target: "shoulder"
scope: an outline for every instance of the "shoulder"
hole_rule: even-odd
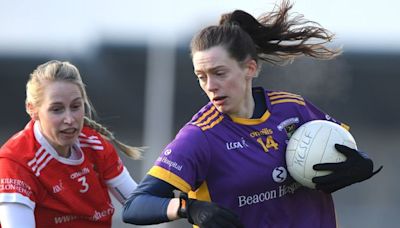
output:
[[[201,131],[205,131],[211,129],[220,123],[221,123],[224,118],[224,115],[217,110],[214,105],[210,102],[202,108],[201,107],[200,111],[195,114],[192,119],[187,125],[190,125],[195,126],[201,130]]]
[[[301,95],[289,92],[283,91],[270,91],[266,90],[266,95],[271,105],[272,106],[291,105],[300,106],[304,106],[306,105],[306,101]]]
[[[116,165],[118,172],[122,171],[123,165],[120,159],[116,149],[113,144],[104,137],[99,133],[93,129],[85,126],[82,130],[78,138],[79,142],[79,146],[84,153],[86,157],[90,159],[93,162],[97,164],[105,169],[110,165]]]
[[[7,141],[0,149],[0,157],[8,158],[19,163],[25,163],[25,161],[30,160],[34,155],[40,147],[40,144],[36,140],[34,136],[33,129],[33,120],[27,124],[25,128],[15,134],[10,138]]]
[[[93,129],[87,126],[84,126],[78,138],[80,145],[81,148],[83,149],[87,148],[96,151],[103,151],[108,149],[111,145],[111,143],[107,140],[99,133]]]

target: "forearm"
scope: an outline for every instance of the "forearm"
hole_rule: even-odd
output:
[[[180,202],[179,203],[179,198],[172,198],[169,202],[167,209],[167,216],[170,221],[175,220],[179,218],[178,214],[177,214]]]
[[[145,225],[156,224],[171,221],[167,215],[167,209],[169,205],[170,198],[162,198],[157,196],[147,195],[135,195],[128,199],[124,206],[123,213],[123,221],[127,223],[138,225]]]
[[[144,178],[130,197],[126,202],[124,206],[123,215],[124,222],[140,225],[159,224],[157,223],[167,222],[178,218],[177,213],[179,205],[179,200],[174,198],[174,192],[175,187],[159,179],[148,175]]]
[[[137,184],[130,175],[126,168],[124,166],[124,169],[122,173],[118,176],[106,182],[111,193],[121,204],[123,204],[133,192],[136,188]]]

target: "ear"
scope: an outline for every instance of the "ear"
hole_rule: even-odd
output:
[[[257,62],[253,59],[251,59],[247,61],[246,66],[247,70],[247,74],[246,77],[250,78],[248,79],[256,77],[258,72],[258,66]]]
[[[38,115],[36,110],[32,104],[33,103],[27,103],[26,105],[26,109],[31,118],[31,119],[36,120],[38,120]]]

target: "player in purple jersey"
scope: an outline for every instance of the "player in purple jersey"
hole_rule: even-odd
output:
[[[269,91],[260,87],[252,88],[252,80],[259,74],[260,60],[275,64],[284,63],[304,55],[320,59],[330,59],[341,52],[322,45],[333,38],[328,31],[316,24],[297,17],[290,19],[288,12],[292,6],[284,0],[279,10],[267,14],[258,20],[244,11],[238,10],[222,16],[219,25],[207,27],[194,37],[191,43],[191,49],[194,71],[199,81],[200,86],[210,100],[179,132],[173,141],[167,145],[153,166],[124,206],[123,218],[125,222],[136,224],[154,224],[186,217],[190,223],[203,227],[336,227],[336,218],[331,193],[346,186],[370,178],[373,174],[373,161],[357,151],[341,145],[336,146],[338,150],[346,155],[348,159],[344,163],[320,164],[313,168],[320,170],[333,170],[332,174],[314,179],[317,190],[309,189],[301,186],[288,175],[285,160],[287,142],[293,131],[306,122],[318,119],[328,120],[346,126],[323,112],[299,95],[280,91]],[[173,191],[177,189],[183,192],[179,197],[174,197]]]

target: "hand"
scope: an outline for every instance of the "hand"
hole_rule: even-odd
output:
[[[327,175],[318,177],[314,177],[312,180],[316,185],[316,189],[321,190],[328,193],[331,193],[345,187],[355,183],[363,181],[370,178],[381,170],[383,167],[381,166],[377,171],[373,172],[373,164],[372,160],[367,157],[364,153],[348,147],[344,145],[335,144],[335,148],[341,153],[345,155],[347,158],[344,162],[334,163],[327,163],[317,164],[313,166],[313,169],[319,171],[332,171],[332,173]]]
[[[182,218],[187,218],[190,223],[197,225],[201,228],[242,228],[244,227],[237,216],[231,211],[225,208],[218,206],[216,203],[196,200],[188,198],[187,193],[181,193],[180,198],[180,205],[178,211],[178,215]]]

